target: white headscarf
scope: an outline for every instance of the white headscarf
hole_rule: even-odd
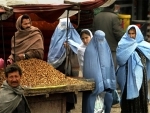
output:
[[[79,47],[77,52],[78,60],[80,67],[80,68],[83,73],[82,69],[83,71],[83,64],[84,58],[84,54],[86,47],[86,46],[82,41],[82,43]],[[92,38],[93,36],[92,32],[88,29],[84,29],[80,32],[87,31],[90,33],[90,37]]]

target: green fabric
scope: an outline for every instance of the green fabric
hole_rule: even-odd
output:
[[[104,8],[100,7],[93,9],[94,13],[94,15],[96,15],[101,12]]]
[[[12,113],[13,111],[18,105],[22,99],[23,93],[23,88],[20,87],[20,86],[16,88],[13,88],[8,85],[6,81],[4,81],[1,87],[0,92],[0,113]]]

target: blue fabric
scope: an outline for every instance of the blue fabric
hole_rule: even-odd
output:
[[[147,65],[145,66],[149,67],[150,65],[150,45],[148,42],[144,41],[144,38],[139,28],[135,25],[130,25],[127,29],[126,33],[123,36],[119,42],[118,45],[116,52],[117,62],[119,66],[118,70],[117,71],[117,81],[120,86],[121,90],[121,92],[123,92],[125,84],[125,80],[126,82],[127,80],[127,99],[131,99],[135,98],[139,96],[139,91],[141,87],[143,78],[143,65],[141,61],[140,57],[136,51],[134,50],[137,49],[145,55],[147,59]],[[129,37],[131,36],[128,35],[128,31],[131,27],[135,27],[136,31],[136,38],[134,39]],[[128,68],[128,73],[126,73],[125,65],[127,62]],[[147,68],[148,79],[150,76],[150,72],[149,74],[150,69]],[[126,80],[126,76],[128,76],[128,79]]]
[[[69,27],[68,34],[68,39],[67,36],[67,18],[63,19],[61,19],[52,36],[50,43],[48,55],[48,59],[47,57],[49,63],[51,64],[56,68],[63,62],[66,56],[66,50],[64,46],[64,42],[66,42],[67,41],[70,47],[73,51],[73,52],[77,54],[77,49],[80,45],[82,42],[79,35],[70,22],[69,18],[68,21],[68,29]]]
[[[112,93],[106,92],[104,100],[105,109],[105,113],[111,113],[111,109],[113,101],[113,98]]]
[[[94,113],[94,107],[92,106],[95,106],[96,96],[96,95],[90,93],[92,92],[83,92],[82,103],[82,113]]]
[[[113,90],[116,89],[116,88],[115,70],[112,57],[110,49],[107,42],[105,38],[105,34],[103,31],[97,30],[94,35],[89,44],[88,44],[84,54],[84,58],[83,73],[83,77],[87,79],[94,79],[95,83],[95,88],[91,94],[87,97],[88,103],[83,102],[83,104],[87,104],[82,106],[87,107],[82,109],[87,110],[82,113],[93,113],[94,111],[95,102],[96,96],[100,93],[104,91],[104,90],[109,88]]]

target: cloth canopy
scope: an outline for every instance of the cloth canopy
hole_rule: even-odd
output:
[[[65,11],[65,10],[70,8],[74,6],[69,4],[69,5],[64,4],[62,5],[46,5],[44,4],[40,5],[36,4],[38,5],[21,5],[13,6],[13,12],[16,13],[34,13],[38,15],[36,16],[38,16],[45,20],[45,21],[52,22],[56,21]]]
[[[77,8],[79,10],[88,10],[96,8],[102,5],[108,1],[109,0],[96,0],[94,1],[90,1],[75,3],[66,3],[57,5],[49,4],[33,4],[17,5],[19,4],[15,5],[9,6],[13,8],[13,13],[21,13],[19,14],[26,13],[34,13],[41,18],[49,22],[53,22],[57,20],[66,10],[71,10],[75,8]],[[67,15],[66,16],[67,18]]]

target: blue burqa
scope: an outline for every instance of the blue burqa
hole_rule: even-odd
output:
[[[60,19],[60,21],[54,32],[52,37],[51,40],[49,48],[48,56],[47,60],[48,58],[48,63],[49,63],[55,67],[56,68],[60,66],[65,59],[66,57],[66,50],[64,46],[64,43],[67,41],[69,45],[69,46],[72,50],[73,52],[77,54],[77,50],[80,45],[82,42],[78,33],[74,27],[72,25],[69,18],[68,19],[68,32],[67,29],[67,18],[63,18],[65,19]]]
[[[139,91],[141,87],[143,78],[143,65],[141,61],[141,59],[137,52],[134,50],[137,49],[146,57],[146,68],[148,80],[150,77],[150,45],[148,42],[144,41],[144,38],[139,28],[135,25],[130,25],[127,29],[126,33],[123,36],[119,42],[118,45],[116,52],[117,62],[119,66],[118,70],[117,71],[117,81],[121,89],[122,94],[125,86],[125,82],[127,81],[127,99],[131,99],[135,98],[139,96]],[[130,37],[128,33],[128,32],[131,27],[134,27],[136,31],[136,35],[135,39],[131,38]],[[126,70],[125,66],[127,62],[128,68],[128,72],[126,75]],[[126,77],[126,76],[128,76],[127,80]]]
[[[96,96],[102,92],[106,89],[110,89],[114,90],[116,89],[116,85],[115,70],[113,61],[110,49],[108,44],[105,38],[105,34],[103,31],[97,30],[94,35],[89,44],[88,44],[84,54],[84,58],[83,73],[83,77],[87,79],[93,79],[95,82],[95,89],[90,93],[85,93],[83,94],[83,98],[82,113],[94,113],[94,109],[95,105]]]

